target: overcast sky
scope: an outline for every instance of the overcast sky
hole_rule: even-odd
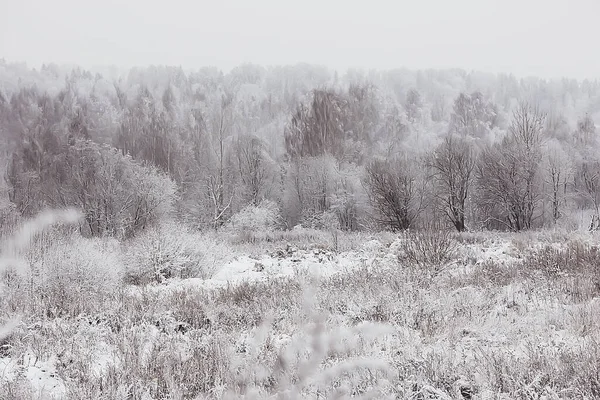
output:
[[[519,76],[530,75],[549,77],[600,78],[600,0],[341,0],[162,0],[0,0],[0,57],[10,61],[25,61],[31,66],[39,66],[43,62],[74,63],[87,67],[112,64],[124,67],[153,64],[180,65],[187,69],[210,65],[227,70],[238,64],[249,62],[265,65],[276,65],[306,62],[342,69],[350,67],[387,69],[397,67],[420,68],[443,68],[452,67],[493,72],[511,72]]]

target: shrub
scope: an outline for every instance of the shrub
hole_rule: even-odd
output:
[[[277,204],[269,200],[265,200],[257,205],[249,204],[240,211],[231,217],[227,229],[237,237],[238,241],[245,242],[251,242],[255,241],[258,234],[266,235],[274,230],[280,222],[280,214]]]
[[[409,262],[421,267],[432,268],[434,272],[438,272],[442,267],[451,261],[456,257],[457,243],[455,239],[455,234],[449,230],[441,229],[435,230],[431,229],[423,231],[412,231],[405,233],[402,244],[403,256]]]
[[[600,289],[600,249],[596,246],[589,245],[579,241],[571,241],[564,247],[559,247],[548,245],[539,250],[532,253],[525,259],[524,263],[526,267],[533,269],[542,271],[546,276],[553,277],[580,274],[584,274],[597,280]]]
[[[231,228],[238,230],[271,230],[276,227],[280,219],[278,206],[275,202],[268,200],[264,200],[257,205],[250,204],[245,207],[239,212],[231,217],[230,222]]]
[[[124,263],[126,267],[126,282],[133,284],[146,284],[152,282],[160,283],[166,279],[175,278],[205,277],[209,275],[216,259],[226,253],[227,249],[221,249],[218,242],[198,233],[194,233],[182,225],[176,224],[170,226],[160,225],[147,229],[136,237],[123,243],[124,253]]]
[[[106,309],[106,302],[115,297],[119,291],[122,283],[123,269],[118,256],[118,245],[115,240],[105,239],[87,239],[75,234],[67,234],[56,233],[48,237],[39,257],[31,258],[30,270],[27,277],[32,295],[30,308],[40,311],[49,316],[69,315],[73,316],[85,313],[93,313]]]
[[[93,236],[109,235],[126,238],[171,213],[177,188],[175,184],[170,178],[155,167],[148,165],[142,165],[115,149],[84,140],[79,140],[67,146],[49,162],[48,166],[40,169],[17,152],[7,174],[11,189],[11,200],[26,215],[33,214],[46,207],[62,207],[66,205],[81,209],[85,215],[81,227],[83,233]]]

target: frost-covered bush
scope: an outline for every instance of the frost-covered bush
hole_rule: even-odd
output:
[[[123,268],[118,255],[118,244],[115,240],[104,238],[87,239],[77,234],[67,234],[55,233],[46,238],[42,252],[35,251],[35,256],[31,258],[30,270],[26,278],[31,285],[30,289],[34,295],[32,308],[42,307],[41,311],[49,316],[72,315],[97,312],[105,308],[107,303],[117,295],[122,285]]]
[[[269,200],[264,200],[257,205],[250,204],[231,217],[227,229],[237,237],[237,239],[243,242],[252,242],[257,240],[261,236],[273,231],[277,226],[280,220],[280,214],[279,209],[276,203]]]
[[[455,238],[455,234],[447,230],[439,229],[431,229],[423,231],[414,231],[406,233],[402,243],[403,257],[409,262],[423,268],[432,269],[435,273],[456,257],[458,244]]]
[[[48,210],[29,220],[24,222],[19,226],[2,227],[2,239],[0,255],[0,303],[5,306],[2,313],[14,314],[23,310],[36,301],[31,301],[32,297],[36,297],[41,293],[34,288],[34,279],[27,279],[28,266],[24,258],[31,247],[33,240],[51,226],[56,224],[75,223],[80,219],[81,214],[74,210]],[[13,316],[7,321],[0,322],[0,349],[6,349],[4,341],[10,338],[19,323],[19,318]],[[0,390],[0,398],[9,397]],[[29,291],[25,291],[26,283],[29,283]],[[2,220],[6,222],[5,215]],[[11,222],[17,222],[17,218]],[[12,234],[7,237],[7,233]]]
[[[263,230],[271,230],[275,228],[279,220],[279,210],[277,204],[274,202],[267,199],[256,205],[251,204],[245,207],[239,212],[231,217],[230,222],[231,229],[240,230],[250,230],[254,231]]]
[[[207,235],[192,231],[182,225],[174,224],[170,226],[160,225],[147,229],[142,233],[123,244],[124,253],[123,258],[126,269],[126,282],[134,284],[146,284],[152,282],[161,282],[166,279],[175,278],[205,277],[209,276],[216,263],[223,257],[231,252],[223,243]]]
[[[158,168],[148,164],[143,164],[113,148],[85,140],[79,140],[70,145],[60,146],[52,157],[44,153],[41,168],[26,157],[15,156],[6,175],[11,189],[11,200],[27,216],[47,207],[62,207],[66,205],[79,209],[85,214],[80,226],[82,234],[89,236],[104,236],[108,235],[120,238],[133,236],[136,232],[167,217],[173,210],[173,205],[176,199],[177,186],[170,177]]]
[[[600,290],[600,272],[598,268],[600,264],[600,250],[597,246],[577,240],[572,240],[561,246],[547,245],[526,255],[524,259],[524,265],[529,269],[542,271],[547,276],[553,278],[579,275],[584,276],[587,281],[591,281],[595,286],[596,291]]]

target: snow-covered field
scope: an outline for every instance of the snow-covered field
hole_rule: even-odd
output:
[[[222,257],[211,257],[211,271],[200,277],[173,274],[155,281],[132,284],[120,275],[106,274],[104,283],[97,278],[99,267],[78,265],[64,280],[35,279],[35,271],[4,275],[2,292],[3,316],[20,318],[12,332],[0,336],[0,399],[65,399],[342,398],[354,397],[375,398],[444,399],[458,398],[519,399],[600,398],[600,258],[598,237],[587,233],[570,234],[546,232],[515,234],[472,233],[453,236],[448,249],[451,257],[443,265],[417,264],[407,254],[407,244],[420,238],[408,235],[341,235],[337,252],[325,233],[314,241],[237,244],[227,242],[220,247],[201,245],[213,252],[226,249]],[[95,286],[85,281],[92,270]],[[34,264],[36,253],[28,256]]]

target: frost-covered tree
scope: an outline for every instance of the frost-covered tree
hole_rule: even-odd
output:
[[[475,166],[475,156],[471,145],[463,138],[449,135],[436,149],[429,157],[427,164],[431,169],[434,182],[434,192],[442,210],[449,220],[459,232],[466,230],[466,204],[469,194],[472,178],[472,173]]]
[[[420,189],[416,174],[411,168],[407,161],[397,159],[395,160],[375,160],[366,166],[364,180],[364,184],[375,212],[374,218],[376,222],[387,229],[394,231],[406,230],[414,226],[415,221],[423,207],[423,194]]]
[[[242,202],[257,205],[262,201],[268,198],[272,189],[277,175],[275,163],[271,158],[268,153],[266,144],[256,137],[249,135],[242,135],[237,137],[234,143],[235,150],[235,160],[239,175],[239,180],[242,186],[241,190]]]
[[[188,72],[179,67],[136,68],[126,71],[106,69],[100,73],[48,64],[38,71],[21,64],[0,61],[0,149],[5,158],[17,152],[28,165],[28,174],[19,174],[19,180],[31,183],[14,197],[27,196],[28,202],[17,201],[10,206],[27,215],[40,205],[49,204],[58,188],[62,188],[69,178],[62,161],[66,148],[82,140],[113,146],[137,164],[160,169],[178,184],[177,217],[201,229],[221,225],[247,205],[266,199],[275,200],[289,224],[310,222],[314,226],[323,225],[323,215],[338,218],[339,226],[347,230],[365,226],[365,192],[360,182],[366,166],[377,156],[390,160],[403,157],[406,152],[422,152],[437,142],[441,134],[489,139],[472,141],[477,149],[486,142],[500,142],[505,132],[504,114],[517,106],[520,99],[529,99],[550,112],[543,133],[556,141],[555,145],[565,150],[559,158],[542,157],[533,186],[539,188],[533,225],[542,214],[548,223],[561,215],[569,215],[570,206],[594,210],[581,174],[584,161],[589,167],[598,148],[594,122],[600,114],[600,85],[596,82],[579,82],[568,80],[517,79],[512,76],[450,70],[413,71],[406,69],[376,72],[351,71],[345,75],[336,75],[324,68],[304,64],[267,68],[247,64],[225,73],[213,67]],[[490,148],[500,168],[496,175],[512,169],[516,175],[506,174],[502,177],[519,183],[525,180],[522,145],[516,145],[509,131],[509,144],[500,143]],[[502,201],[479,202],[483,181],[477,178],[476,202],[469,202],[469,213],[503,221],[491,227],[507,226],[508,207],[501,211]],[[561,167],[564,160],[574,168],[567,178]],[[231,97],[231,103],[223,108],[222,94]],[[556,189],[568,178],[567,193]],[[486,214],[484,204],[496,209]]]
[[[377,88],[371,84],[354,84],[349,87],[347,96],[348,102],[344,129],[346,132],[345,137],[344,150],[346,155],[345,160],[353,162],[362,163],[364,157],[372,152],[374,138],[379,128],[381,121],[381,100]]]
[[[285,130],[285,144],[288,155],[292,157],[316,157],[329,154],[338,159],[342,159],[344,155],[344,147],[346,136],[345,130],[347,113],[347,101],[339,94],[332,90],[313,90],[309,104],[301,104],[295,112]]]
[[[219,103],[215,105],[211,115],[210,124],[211,165],[205,178],[207,191],[212,210],[212,225],[215,229],[222,225],[226,219],[227,213],[231,212],[231,207],[235,192],[230,171],[229,157],[231,153],[230,146],[234,122],[233,109],[233,94],[229,93],[223,94]]]
[[[532,228],[536,210],[541,199],[540,180],[540,165],[542,157],[542,144],[545,115],[536,108],[526,103],[522,103],[514,112],[508,136],[500,143],[485,149],[479,158],[476,170],[477,192],[477,204],[484,217],[484,222],[489,226],[503,226],[515,231]]]
[[[583,118],[579,119],[577,123],[577,129],[575,133],[575,138],[577,142],[585,146],[589,146],[594,144],[597,140],[595,123],[590,117],[587,113]]]
[[[53,152],[47,157],[40,159],[31,158],[27,155],[36,149],[25,143],[14,155],[7,175],[10,186],[10,199],[24,215],[33,215],[47,208],[67,208],[72,207],[82,210],[85,222],[81,227],[83,233],[94,236],[110,235],[120,237],[131,236],[137,231],[161,219],[169,217],[175,200],[176,186],[171,179],[155,167],[141,165],[113,148],[96,144],[88,140],[77,139],[72,143],[60,146],[61,150]]]
[[[595,158],[585,159],[580,162],[575,177],[575,186],[577,191],[583,198],[586,206],[591,207],[593,211],[593,213],[589,229],[592,230],[600,230],[600,162],[596,156]]]
[[[415,89],[410,89],[407,94],[404,106],[406,113],[407,118],[409,122],[413,123],[417,121],[421,115],[421,111],[423,107],[423,103],[421,98],[421,94]]]
[[[498,111],[496,106],[485,99],[482,93],[476,92],[469,95],[462,93],[456,98],[454,102],[450,125],[450,132],[463,135],[475,137],[484,137],[488,131],[498,125]]]

